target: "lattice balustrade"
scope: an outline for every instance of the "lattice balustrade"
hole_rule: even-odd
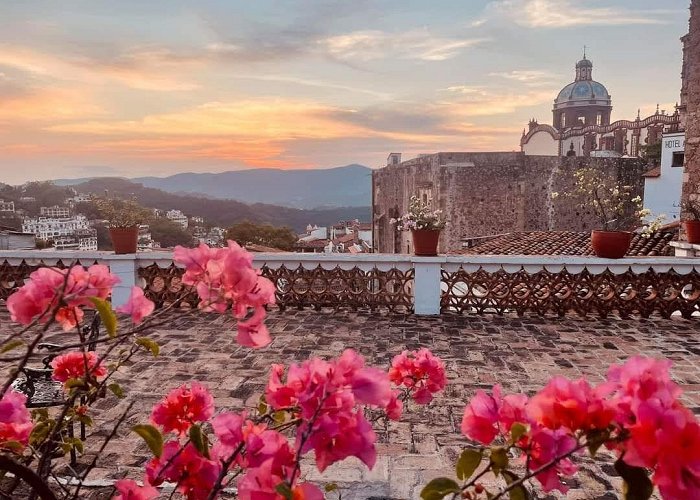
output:
[[[184,289],[189,288],[181,282],[185,269],[179,268],[173,263],[166,267],[160,267],[156,262],[148,266],[139,268],[138,273],[139,277],[143,282],[144,295],[155,303],[158,309],[166,305],[172,304],[177,300],[181,301],[176,305],[185,305],[191,307],[196,307],[198,300],[195,293],[185,294],[182,293]]]
[[[356,267],[347,270],[339,267],[328,269],[319,266],[309,269],[301,265],[291,269],[283,265],[273,268],[263,264],[261,269],[262,275],[273,281],[277,289],[277,305],[282,309],[289,307],[322,309],[322,307],[359,309],[366,307],[371,309],[384,308],[393,311],[407,312],[412,310],[412,300],[413,268],[403,271],[396,269],[381,271],[375,268],[366,271]],[[173,265],[163,268],[155,264],[139,269],[139,277],[145,281],[144,290],[146,296],[155,302],[158,307],[173,303],[179,296],[184,286],[181,282],[183,270]],[[189,295],[184,303],[190,306],[196,306],[197,296]]]
[[[530,312],[542,315],[552,313],[562,316],[569,312],[575,312],[582,316],[593,314],[603,317],[616,312],[623,318],[633,315],[648,317],[655,312],[666,318],[676,311],[686,318],[699,309],[700,301],[700,274],[693,270],[686,274],[680,274],[672,270],[657,272],[651,269],[642,273],[630,271],[618,274],[606,270],[596,275],[585,269],[575,274],[564,270],[552,272],[543,269],[537,272],[520,271],[508,272],[502,269],[497,271],[487,271],[481,268],[472,272],[460,268],[455,271],[442,270],[441,310],[482,314],[492,312],[500,314],[511,311],[520,315]]]
[[[413,307],[413,299],[412,290],[414,273],[413,269],[401,270],[395,268],[384,271],[375,268],[364,270],[357,267],[346,269],[339,267],[327,269],[319,265],[311,270],[300,265],[292,269],[283,265],[274,269],[263,265],[262,274],[276,283],[278,305],[283,309],[287,307],[313,307],[317,309],[324,307],[356,309],[366,307],[371,309],[386,308],[392,311],[409,312]]]

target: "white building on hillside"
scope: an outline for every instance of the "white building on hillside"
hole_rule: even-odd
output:
[[[40,207],[40,214],[42,217],[57,218],[66,218],[70,217],[70,208],[61,206],[55,205],[50,207]]]
[[[3,200],[0,200],[0,212],[10,212],[14,213],[15,211],[15,206],[13,201],[9,201],[7,202]]]
[[[645,174],[644,207],[650,209],[654,215],[666,214],[666,222],[672,222],[679,219],[681,191],[682,187],[684,156],[685,136],[684,132],[665,133],[661,141],[662,147],[660,164]]]
[[[166,214],[166,218],[182,226],[183,229],[187,229],[189,224],[188,218],[180,210],[176,210],[172,209],[174,210],[169,210]]]
[[[25,219],[22,224],[22,232],[29,233],[33,233],[36,237],[44,240],[53,239],[66,236],[73,236],[76,232],[86,230],[90,228],[89,223],[85,216],[80,215],[70,218],[52,218],[42,217]]]

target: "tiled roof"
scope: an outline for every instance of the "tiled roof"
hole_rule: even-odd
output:
[[[296,247],[301,248],[324,248],[329,243],[329,239],[316,239],[318,240],[305,241],[301,241],[297,242]]]
[[[661,168],[660,166],[656,166],[654,167],[643,174],[641,175],[644,177],[660,177],[661,175]]]
[[[351,242],[355,240],[356,235],[354,233],[350,233],[350,234],[340,236],[334,239],[333,242],[334,244],[345,243]]]
[[[533,231],[531,232],[517,232],[500,235],[477,242],[470,248],[463,249],[462,254],[525,255],[594,255],[590,243],[590,232],[560,231]],[[654,233],[648,239],[640,234],[634,234],[627,256],[660,256],[673,255],[673,250],[669,244],[677,235],[677,229],[673,227],[668,227]]]

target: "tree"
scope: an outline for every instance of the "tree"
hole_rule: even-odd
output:
[[[159,242],[163,248],[170,248],[179,245],[190,247],[193,245],[193,238],[191,234],[183,229],[180,225],[164,218],[154,218],[147,222],[150,226],[151,235],[153,240]]]
[[[244,246],[254,244],[276,248],[282,250],[292,250],[299,237],[288,227],[277,227],[270,224],[257,224],[249,221],[245,221],[231,226],[226,233],[227,238],[235,241]]]
[[[641,156],[645,159],[650,163],[657,164],[660,162],[661,156],[661,148],[662,144],[660,140],[652,144],[641,146],[640,150]]]

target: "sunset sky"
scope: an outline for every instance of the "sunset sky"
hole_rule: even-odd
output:
[[[253,167],[317,168],[359,163],[377,168],[392,150],[408,156],[438,151],[518,150],[521,131],[531,116],[550,124],[552,101],[561,87],[573,80],[574,66],[585,46],[594,65],[593,78],[607,86],[613,100],[613,120],[651,114],[658,103],[671,113],[680,90],[681,37],[687,30],[688,0],[490,0],[376,0],[313,1],[255,0],[24,1],[0,0],[0,182],[19,183],[27,180],[102,175],[167,175],[184,171],[212,172]]]

